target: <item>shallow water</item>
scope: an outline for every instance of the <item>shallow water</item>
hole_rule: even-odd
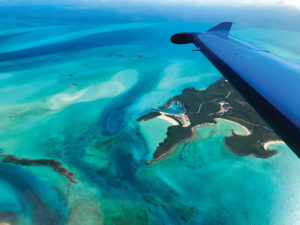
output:
[[[167,137],[166,133],[169,126],[173,125],[167,121],[164,120],[159,118],[155,118],[148,121],[144,121],[140,122],[139,127],[140,125],[140,131],[146,142],[148,146],[149,152],[149,156],[147,160],[149,160],[153,159],[153,155],[159,143],[164,141],[163,140]]]
[[[99,18],[92,18],[83,11],[76,11],[76,18],[82,18],[71,23],[60,9],[58,18],[49,20],[39,14],[29,17],[26,13],[10,20],[6,18],[0,22],[2,40],[0,47],[0,147],[4,153],[33,159],[44,158],[57,159],[65,168],[75,173],[79,184],[74,184],[50,168],[39,166],[28,167],[0,162],[0,212],[10,212],[18,216],[18,224],[69,224],[114,224],[294,224],[299,221],[298,202],[300,180],[297,175],[299,168],[298,158],[284,145],[272,145],[279,153],[267,160],[250,157],[240,157],[225,149],[223,143],[224,137],[231,135],[232,131],[243,134],[243,128],[229,121],[220,121],[214,126],[199,127],[193,140],[178,147],[174,153],[161,161],[146,166],[145,161],[150,159],[156,147],[166,136],[168,122],[158,119],[139,123],[135,120],[143,114],[163,105],[172,97],[181,93],[184,88],[191,87],[204,89],[222,76],[202,55],[191,51],[193,46],[176,46],[170,43],[169,38],[173,33],[183,30],[204,30],[215,23],[159,22],[145,16],[144,21],[124,22],[131,15],[123,14],[109,24]],[[285,57],[295,58],[295,53],[285,45],[277,45],[281,41],[262,38],[259,42],[264,47],[276,46]],[[272,31],[254,27],[250,33],[266,34]],[[251,41],[248,30],[240,29],[237,33],[239,37],[246,37]],[[284,30],[271,30],[276,34],[294,35]],[[0,222],[14,221],[6,218],[0,213]],[[170,110],[179,110],[175,104]]]
[[[160,111],[163,112],[175,114],[185,113],[185,111],[178,102],[175,102],[168,108]]]

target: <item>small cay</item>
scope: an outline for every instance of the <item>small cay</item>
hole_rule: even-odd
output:
[[[167,133],[167,137],[163,142],[159,144],[154,154],[153,160],[147,161],[148,164],[158,160],[169,154],[178,145],[191,139],[195,134],[195,127],[207,124],[216,124],[217,120],[224,119],[237,123],[242,126],[248,131],[246,135],[237,134],[233,131],[231,136],[225,138],[224,143],[227,149],[241,156],[251,155],[262,158],[270,157],[277,152],[266,148],[265,143],[274,140],[281,140],[256,112],[233,87],[232,85],[223,78],[209,86],[206,90],[197,90],[193,88],[188,88],[183,91],[181,95],[176,96],[171,99],[163,106],[156,109],[157,111],[151,112],[141,116],[137,121],[148,120],[162,115],[167,116],[177,121],[179,125],[169,126]],[[169,108],[174,102],[178,102],[185,111],[185,113],[175,114],[167,114],[159,111]]]

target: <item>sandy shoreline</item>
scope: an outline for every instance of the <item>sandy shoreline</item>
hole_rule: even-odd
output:
[[[180,113],[182,114],[175,114],[171,116],[173,116],[177,119],[182,126],[183,127],[189,127],[191,125],[190,121],[188,117],[185,113]]]
[[[172,155],[175,150],[176,150],[178,146],[187,142],[193,138],[195,134],[196,133],[192,133],[192,135],[177,143],[173,146],[172,146],[170,150],[164,153],[157,158],[154,158],[151,160],[146,161],[145,163],[148,165],[152,163],[157,162],[163,159],[168,156]]]
[[[184,113],[178,114],[173,114],[161,112],[159,113],[162,115],[158,116],[157,117],[165,120],[171,123],[176,126],[179,125],[181,125],[183,127],[187,127],[191,124],[189,119]]]
[[[194,127],[194,129],[198,127],[209,126],[214,126],[217,124],[213,123],[203,123],[192,127],[193,129]]]
[[[159,116],[156,117],[159,118],[169,122],[173,125],[176,126],[180,124],[174,119],[170,117],[165,115],[166,114],[162,114]]]
[[[247,133],[245,134],[239,134],[235,132],[234,133],[240,136],[246,136],[251,135],[251,133],[248,128],[243,125],[241,125],[241,124],[231,120],[220,118],[215,118],[214,120],[217,122],[221,120],[229,121],[230,122],[238,125],[242,127]]]
[[[266,142],[263,144],[263,146],[265,150],[269,150],[268,147],[269,145],[274,144],[284,144],[284,142],[280,140],[274,140]]]
[[[180,145],[190,140],[195,136],[197,132],[196,128],[198,127],[209,126],[215,126],[218,121],[223,120],[230,121],[228,122],[234,123],[242,127],[246,132],[246,134],[241,134],[235,133],[238,135],[242,136],[246,136],[251,135],[251,133],[248,128],[242,125],[241,124],[231,120],[220,118],[215,118],[216,123],[204,123],[196,125],[192,127],[191,126],[192,133],[193,134],[189,137],[177,143],[167,152],[166,152],[157,158],[155,159],[149,160],[144,163],[149,164],[158,161],[167,156],[172,154],[173,151]],[[184,127],[181,123],[184,122],[184,125],[190,125],[190,121],[189,120],[185,121],[181,121],[182,120],[186,120],[186,117],[180,118],[180,123],[174,119],[167,115],[169,114],[165,113],[161,113],[161,115],[156,117],[165,120],[176,126],[178,125],[182,125]],[[281,141],[278,140],[274,141],[265,142],[264,147],[267,151],[267,146],[274,143],[284,143]],[[240,155],[236,152],[234,151],[231,152],[233,152],[238,155]]]

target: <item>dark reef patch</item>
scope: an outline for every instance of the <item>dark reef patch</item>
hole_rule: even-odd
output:
[[[8,155],[2,154],[0,157],[4,157],[3,162],[18,164],[26,166],[34,166],[32,165],[46,166],[51,168],[55,171],[66,177],[73,183],[78,183],[75,178],[76,174],[71,172],[65,168],[63,166],[59,161],[51,159],[36,159],[22,158],[18,158],[12,155]]]

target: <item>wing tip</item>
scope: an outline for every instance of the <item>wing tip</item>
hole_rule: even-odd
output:
[[[191,34],[192,33],[183,32],[185,33],[178,33],[172,36],[171,38],[171,42],[173,42],[175,44],[187,44],[192,43]]]

